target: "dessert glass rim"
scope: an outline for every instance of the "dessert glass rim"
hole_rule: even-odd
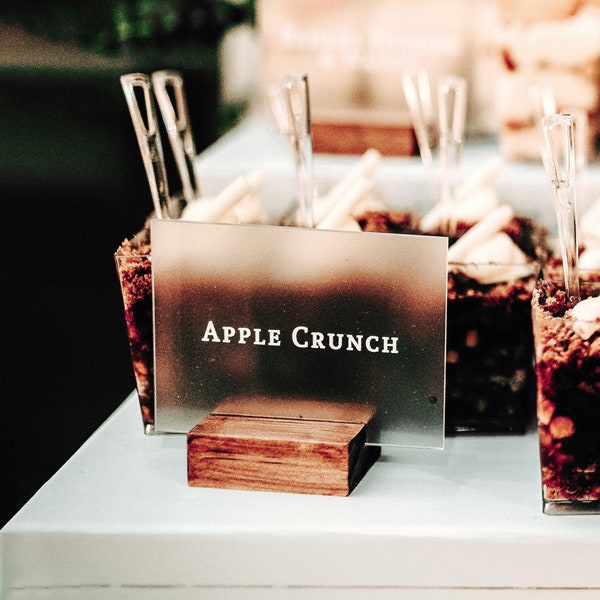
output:
[[[508,270],[506,276],[499,277],[497,280],[483,281],[478,281],[479,285],[486,286],[491,286],[532,279],[539,280],[543,264],[541,260],[532,259],[526,262],[478,261],[448,261],[448,275],[461,273],[465,275],[470,279],[477,280],[473,275],[479,272],[498,270],[503,276],[502,270]]]
[[[554,273],[548,271],[548,266],[544,264],[540,276],[540,281],[545,281],[564,285],[565,281],[562,269],[558,270]],[[580,269],[578,270],[579,276],[579,280],[584,283],[593,283],[600,282],[600,271],[597,269]]]

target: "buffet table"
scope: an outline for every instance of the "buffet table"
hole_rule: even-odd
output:
[[[213,197],[238,175],[254,169],[264,169],[267,173],[267,181],[260,194],[269,216],[276,218],[285,212],[292,203],[295,192],[293,157],[289,144],[259,109],[198,156],[196,165],[203,194]],[[384,156],[373,177],[375,195],[392,208],[413,209],[423,214],[439,200],[439,182],[436,171],[428,172],[418,157]],[[529,216],[547,227],[552,235],[556,230],[556,216],[552,186],[540,161],[536,162],[505,161],[493,181],[493,185],[502,201],[509,202],[520,215]],[[314,158],[315,188],[318,193],[324,193],[342,178],[360,159],[357,155],[316,154]],[[469,139],[462,151],[461,170],[463,177],[475,173],[483,164],[500,156],[496,139],[492,137]],[[577,174],[577,204],[580,214],[592,203],[600,197],[600,169],[597,162],[589,165]]]
[[[186,439],[184,434],[143,435],[137,395],[133,392],[109,419],[0,531],[0,589],[3,600],[77,599],[98,600],[276,599],[280,600],[362,598],[428,600],[451,598],[517,599],[532,598],[581,600],[600,597],[600,518],[596,516],[547,516],[542,513],[537,436],[535,429],[518,436],[471,436],[446,438],[444,450],[384,447],[381,457],[348,497],[195,488],[187,486]],[[266,190],[273,214],[280,211],[281,191],[294,184],[288,147],[259,119],[251,118],[198,157],[203,193],[213,194],[237,173],[267,166],[271,177]],[[497,182],[500,193],[509,195],[518,208],[553,226],[554,220],[551,190],[540,165],[509,165]],[[419,159],[386,158],[377,176],[380,192],[423,204],[428,201]],[[318,186],[325,187],[340,177],[357,158],[319,156],[315,162]],[[484,141],[465,149],[466,170],[496,153],[495,146]],[[595,166],[585,173],[580,187],[582,201],[595,199],[600,189],[600,174]]]
[[[197,599],[400,598],[436,600],[443,598],[597,598],[600,591],[600,518],[592,516],[544,516],[541,510],[536,435],[448,438],[444,450],[388,448],[348,498],[187,487],[185,434],[145,436],[142,432],[137,396],[133,393],[84,445],[0,532],[3,599]]]

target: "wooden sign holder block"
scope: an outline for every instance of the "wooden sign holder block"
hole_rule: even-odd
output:
[[[312,494],[347,496],[381,455],[380,446],[366,446],[366,423],[340,420],[343,412],[336,404],[335,420],[306,419],[257,416],[250,414],[211,414],[187,433],[188,482],[189,486]],[[358,412],[349,405],[348,414],[355,419]]]

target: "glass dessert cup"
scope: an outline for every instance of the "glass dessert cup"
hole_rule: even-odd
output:
[[[557,277],[545,275],[538,283],[532,299],[532,310],[537,382],[537,411],[543,508],[544,514],[600,514],[600,334],[597,330],[585,339],[572,328],[575,320],[572,310],[573,303],[566,300],[563,281]],[[590,277],[583,274],[580,285],[582,299],[600,295],[600,274]],[[588,323],[593,331],[598,325],[597,321]]]
[[[523,434],[534,419],[535,409],[535,377],[533,357],[533,341],[531,319],[531,300],[540,269],[538,261],[516,265],[494,263],[478,264],[449,263],[448,280],[446,379],[446,434],[499,434],[508,433]]]
[[[122,294],[125,320],[134,374],[144,430],[146,434],[155,434],[154,403],[154,367],[153,336],[152,295],[152,282],[151,259],[150,254],[144,255],[124,252],[122,245],[114,256]]]
[[[448,267],[447,343],[446,378],[446,434],[502,434],[523,433],[533,424],[535,411],[535,376],[533,362],[533,345],[531,319],[531,297],[543,262],[548,252],[545,228],[536,225],[530,219],[516,216],[502,231],[507,234],[527,257],[525,262],[511,264],[505,260],[463,263],[450,261]],[[363,231],[409,234],[420,234],[418,217],[410,211],[367,211],[357,219]],[[456,237],[448,239],[450,248],[470,227],[458,222]],[[439,235],[439,231],[431,230],[425,235]]]

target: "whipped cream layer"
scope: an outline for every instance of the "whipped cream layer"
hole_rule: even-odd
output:
[[[600,245],[596,246],[590,246],[585,248],[581,253],[579,259],[579,269],[587,271],[600,271]]]
[[[463,264],[451,265],[456,269],[482,284],[489,284],[515,280],[527,276],[532,272],[531,265],[527,257],[506,233],[498,232],[489,239],[474,247],[464,255]]]
[[[439,230],[444,212],[451,208],[453,221],[471,226],[448,250],[449,269],[462,272],[482,284],[490,284],[516,280],[532,273],[532,264],[529,258],[503,230],[515,216],[511,206],[501,202],[493,185],[494,180],[504,167],[503,157],[492,157],[462,181],[457,187],[455,201],[448,208],[440,201],[421,219],[420,227],[423,232],[434,232]]]
[[[467,176],[456,189],[456,201],[449,206],[445,206],[442,202],[437,203],[428,213],[423,216],[420,222],[420,229],[425,232],[434,232],[440,228],[445,213],[450,210],[454,221],[471,225],[480,221],[501,203],[493,186],[493,181],[504,166],[503,157],[494,157],[484,163],[475,171]]]
[[[501,41],[510,53],[512,60],[518,65],[524,68],[539,65],[553,65],[564,68],[575,68],[581,65],[595,61],[600,54],[600,10],[596,7],[589,6],[580,10],[570,18],[562,19],[546,19],[532,23],[527,27],[517,25],[511,28],[507,28]]]
[[[572,310],[572,315],[574,320],[573,325],[573,330],[584,340],[589,339],[592,335],[600,330],[600,297],[591,297],[581,301],[574,306]]]
[[[501,204],[486,215],[474,225],[449,248],[448,253],[449,268],[456,271],[460,271],[482,284],[489,284],[515,280],[531,274],[531,263],[526,255],[502,229],[510,222],[514,215],[512,208],[506,204]]]

